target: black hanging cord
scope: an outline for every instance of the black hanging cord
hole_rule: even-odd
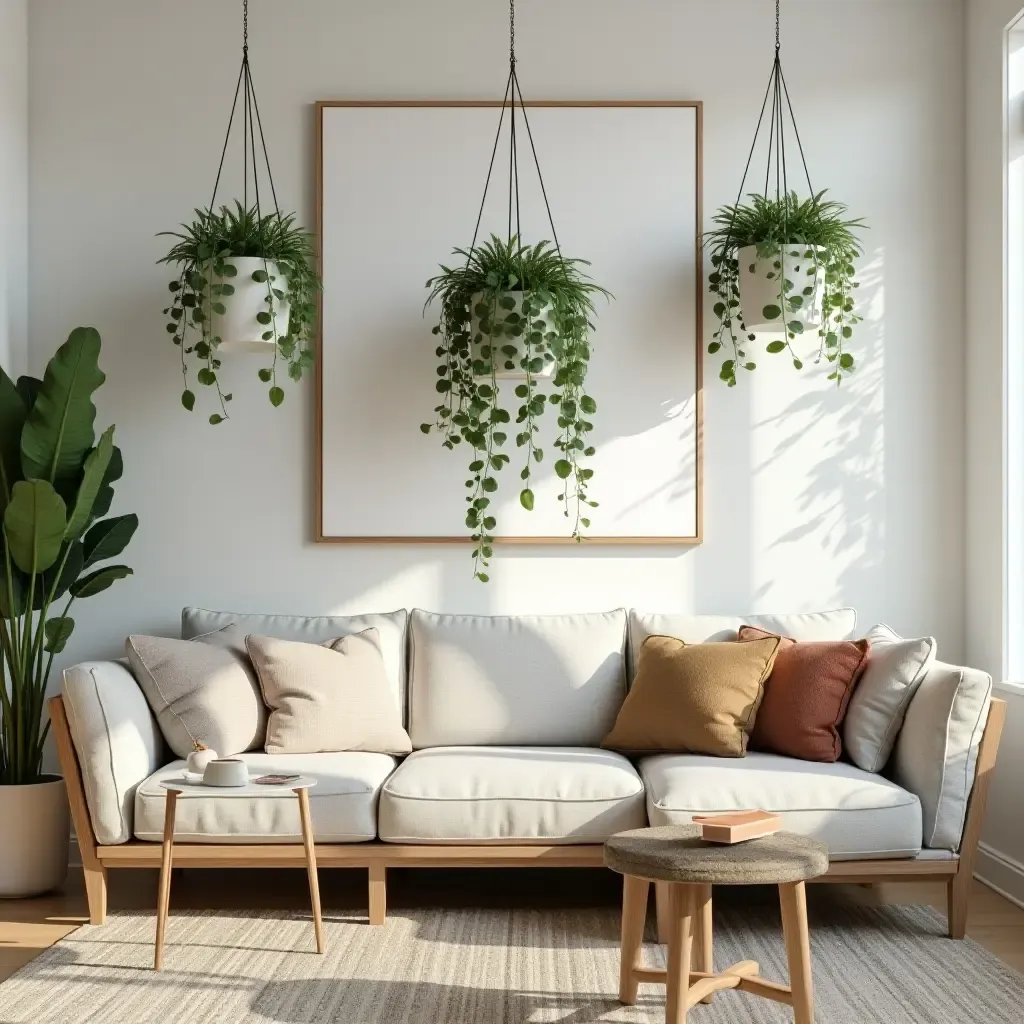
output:
[[[519,182],[517,124],[517,105],[526,131],[552,234],[552,240],[557,252],[561,253],[550,205],[517,73],[517,60],[515,52],[515,0],[509,0],[509,74],[502,103],[498,126],[469,254],[470,260],[475,250],[507,108],[509,113],[510,125],[508,220],[507,229],[510,241],[514,236],[522,245]],[[513,212],[515,229],[513,234]]]
[[[729,233],[731,234],[737,210],[742,200],[765,119],[765,113],[769,113],[768,153],[765,170],[764,197],[768,197],[774,168],[776,201],[782,203],[784,215],[789,194],[788,165],[786,147],[787,122],[797,143],[800,160],[811,199],[815,197],[804,150],[785,79],[781,59],[781,1],[775,0],[775,50],[772,69],[738,192]],[[769,112],[769,97],[772,103]]]
[[[275,214],[279,220],[281,215],[272,174],[267,146],[255,92],[248,52],[248,12],[249,0],[243,0],[243,27],[242,60],[234,94],[226,134],[222,148],[209,209],[213,211],[223,172],[240,96],[242,97],[243,205],[248,210],[249,171],[251,166],[257,218],[261,220],[261,204],[256,139],[258,133],[266,175],[274,205]]]

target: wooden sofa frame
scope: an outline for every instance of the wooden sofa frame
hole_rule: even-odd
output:
[[[603,845],[493,845],[471,846],[437,845],[404,845],[375,841],[347,844],[315,844],[319,868],[364,868],[368,870],[368,913],[370,925],[383,925],[386,913],[386,878],[388,867],[603,867]],[[969,800],[959,856],[933,860],[855,860],[832,862],[828,873],[815,881],[826,883],[946,882],[949,937],[964,938],[974,863],[1006,712],[1006,702],[994,698],[978,751],[975,780]],[[88,810],[79,764],[67,722],[62,696],[49,700],[51,721],[82,861],[91,925],[104,924],[107,908],[107,871],[124,868],[160,868],[161,843],[132,840],[118,845],[102,845],[97,842]],[[227,845],[174,843],[175,867],[236,868],[306,868],[303,844]],[[667,905],[664,892],[657,891],[660,928]]]

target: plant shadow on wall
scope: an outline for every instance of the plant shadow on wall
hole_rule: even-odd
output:
[[[881,248],[860,264],[858,304],[865,316],[855,335],[857,370],[845,377],[841,389],[822,379],[807,379],[808,370],[803,371],[799,396],[787,402],[775,400],[778,394],[792,393],[792,387],[771,389],[769,415],[755,416],[753,427],[755,440],[754,467],[755,489],[763,493],[776,481],[803,481],[786,493],[774,492],[770,506],[779,510],[780,520],[768,528],[767,546],[774,552],[763,582],[755,581],[754,601],[768,600],[785,565],[798,560],[821,586],[832,576],[830,598],[820,589],[820,599],[842,603],[850,593],[863,593],[877,583],[877,573],[885,558],[884,375],[884,260]],[[773,357],[762,360],[767,368]]]

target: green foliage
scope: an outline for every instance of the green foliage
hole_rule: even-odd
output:
[[[169,283],[172,303],[164,309],[167,332],[179,349],[184,387],[181,401],[186,411],[194,410],[196,398],[189,385],[188,355],[194,355],[201,366],[195,377],[200,385],[214,387],[220,411],[208,418],[214,425],[228,419],[227,403],[232,397],[223,393],[218,374],[220,364],[214,314],[223,315],[235,290],[236,267],[228,261],[233,257],[263,258],[264,268],[251,274],[254,282],[266,285],[266,310],[256,315],[259,322],[267,327],[263,340],[276,342],[272,366],[259,370],[259,380],[272,385],[268,396],[274,406],[280,405],[284,394],[277,384],[277,360],[285,362],[288,377],[297,382],[314,363],[313,339],[316,311],[316,296],[322,286],[315,269],[315,254],[312,235],[295,226],[295,214],[259,216],[255,207],[248,209],[236,201],[234,209],[223,205],[218,211],[195,209],[195,219],[179,232],[161,232],[179,240],[159,262],[176,266],[179,275]],[[288,335],[275,336],[273,325],[277,303],[287,298],[290,308]],[[276,280],[275,265],[284,281]]]
[[[767,305],[762,312],[767,321],[800,311],[813,289],[810,283],[820,271],[824,273],[823,318],[818,330],[819,350],[815,363],[824,357],[830,368],[828,379],[841,383],[843,374],[854,371],[854,357],[844,349],[861,317],[856,313],[853,292],[858,286],[854,263],[863,253],[856,233],[865,226],[862,219],[848,219],[846,206],[824,198],[824,191],[801,201],[795,192],[774,199],[751,193],[747,203],[721,207],[712,218],[717,227],[705,235],[704,243],[711,250],[710,292],[717,298],[713,308],[719,323],[707,350],[713,355],[726,347],[726,357],[719,375],[730,387],[736,384],[736,368],[754,369],[755,364],[746,361],[746,345],[755,339],[743,321],[739,293],[739,249],[755,244],[759,259],[776,259],[779,285],[778,305]],[[789,352],[798,371],[803,365],[789,345],[805,330],[801,321],[793,319],[782,325],[786,340],[769,342],[768,353]],[[799,271],[808,283],[788,279],[802,265],[807,268]]]
[[[583,466],[583,458],[595,453],[585,439],[594,427],[588,417],[596,411],[596,403],[584,390],[592,349],[589,339],[596,295],[612,297],[582,270],[587,261],[565,257],[548,240],[526,247],[515,235],[506,242],[495,236],[471,250],[454,249],[462,264],[429,279],[427,306],[439,299],[441,320],[433,330],[439,341],[435,353],[439,360],[435,389],[441,397],[433,423],[421,424],[424,434],[436,430],[449,451],[464,442],[470,450],[466,521],[473,541],[474,577],[485,583],[497,521],[491,503],[498,486],[498,475],[511,458],[499,449],[507,443],[512,415],[502,407],[498,371],[521,371],[523,380],[517,385],[516,446],[523,449],[520,503],[529,512],[535,505],[530,485],[533,468],[544,459],[544,449],[538,446],[539,422],[549,404],[557,407],[557,432],[552,446],[561,454],[555,469],[565,485],[558,498],[572,524],[572,537],[579,541],[588,522],[581,512],[598,504],[587,496],[587,485],[594,471]],[[538,376],[552,361],[555,365],[551,391],[545,391]]]
[[[0,368],[0,508],[3,512],[0,533],[0,785],[32,784],[40,779],[46,730],[42,723],[46,689],[54,656],[64,650],[75,626],[68,612],[74,599],[95,595],[132,572],[125,566],[103,566],[83,577],[86,568],[122,552],[137,527],[137,516],[127,515],[97,522],[111,507],[114,481],[120,478],[123,468],[120,451],[113,443],[113,426],[96,441],[94,432],[95,410],[91,395],[105,379],[98,365],[100,338],[92,328],[77,328],[51,359],[42,382],[25,376],[15,384]],[[61,614],[50,616],[51,607],[68,594]]]

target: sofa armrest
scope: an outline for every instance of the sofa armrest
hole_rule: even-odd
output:
[[[103,845],[123,843],[132,839],[135,789],[138,785],[164,763],[164,741],[147,702],[132,673],[124,662],[96,661],[79,664],[64,670],[63,699],[66,717],[79,764],[90,818],[97,841]]]
[[[992,677],[979,670],[935,662],[911,701],[894,751],[893,780],[919,797],[922,809],[923,847],[959,852],[968,806],[976,776],[979,749],[991,706]]]

